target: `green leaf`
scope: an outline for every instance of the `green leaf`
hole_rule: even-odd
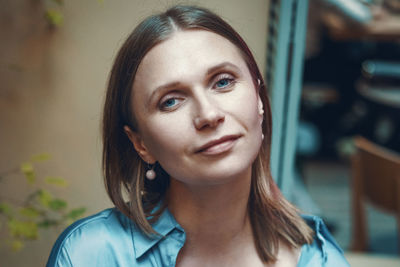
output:
[[[3,202],[0,202],[0,214],[3,214],[7,216],[11,216],[12,215],[12,211],[11,207],[7,204]]]
[[[51,9],[47,9],[45,15],[47,20],[50,24],[51,25],[55,26],[59,26],[62,24],[63,20],[63,15],[57,10]]]
[[[50,154],[46,153],[39,153],[41,154],[36,154],[31,157],[31,161],[36,162],[41,162],[49,160],[51,158]]]
[[[12,251],[17,252],[21,250],[24,246],[23,242],[20,240],[13,240],[11,243],[11,247]]]
[[[25,238],[30,240],[34,240],[38,238],[38,226],[35,222],[31,221],[20,221],[13,219],[11,219],[8,223],[9,230],[12,237],[17,238]]]
[[[30,162],[25,162],[21,164],[20,168],[23,173],[27,173],[32,172],[34,171],[33,164]]]
[[[66,187],[68,185],[67,181],[63,178],[59,177],[55,177],[49,176],[45,178],[45,182],[48,184],[54,185],[60,187]]]
[[[32,184],[34,183],[36,178],[34,173],[26,173],[25,176],[28,182],[28,183]]]
[[[42,189],[38,193],[38,200],[41,205],[48,208],[49,206],[50,208],[50,202],[51,202],[53,198],[51,194],[47,191]]]
[[[58,211],[66,208],[67,207],[67,203],[64,200],[60,199],[54,199],[49,202],[49,205],[50,209],[55,210],[53,211]]]
[[[57,226],[59,223],[58,221],[54,220],[47,219],[45,220],[44,220],[38,223],[38,227],[43,228],[48,228],[53,226]]]
[[[36,209],[32,207],[24,207],[26,208],[22,208],[19,210],[20,214],[26,217],[31,218],[37,218],[40,214],[40,212]]]
[[[86,208],[80,207],[81,208],[77,208],[72,210],[68,213],[66,217],[70,219],[75,220],[82,216],[86,211]]]
[[[33,165],[31,162],[25,162],[21,164],[20,169],[21,171],[25,176],[28,182],[28,183],[33,184],[35,181],[35,175]]]

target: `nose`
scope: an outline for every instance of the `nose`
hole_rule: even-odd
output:
[[[198,97],[197,104],[197,109],[196,113],[194,117],[194,123],[196,130],[200,130],[208,128],[213,128],[217,127],[220,123],[224,122],[225,118],[224,112],[222,111],[217,103],[209,99],[205,96]]]

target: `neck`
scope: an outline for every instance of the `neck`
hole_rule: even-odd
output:
[[[238,244],[245,240],[252,242],[252,235],[250,223],[248,215],[248,201],[250,192],[251,178],[251,168],[246,172],[227,183],[219,185],[195,186],[184,184],[172,178],[167,198],[169,209],[176,219],[185,230],[187,237],[185,247],[187,250],[194,246],[198,252],[203,250],[204,254],[208,251],[222,248],[227,249],[234,244]]]

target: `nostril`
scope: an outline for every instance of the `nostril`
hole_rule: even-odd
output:
[[[217,111],[219,112],[214,112],[197,116],[194,120],[194,122],[196,129],[200,130],[206,128],[214,128],[225,121],[225,115],[221,112]]]
[[[218,122],[221,123],[225,121],[225,116],[221,116],[223,117],[219,118]]]

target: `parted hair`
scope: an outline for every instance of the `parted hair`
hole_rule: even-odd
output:
[[[271,118],[271,110],[264,81],[255,60],[249,48],[239,34],[226,22],[221,17],[206,9],[193,6],[175,6],[162,13],[148,17],[139,24],[128,37],[117,54],[110,74],[103,113],[102,133],[103,137],[103,157],[102,162],[105,184],[108,195],[117,208],[127,216],[145,233],[150,237],[156,233],[151,225],[156,220],[168,204],[163,199],[168,188],[170,178],[160,165],[156,164],[157,179],[150,181],[145,178],[146,164],[137,153],[123,129],[126,124],[134,131],[138,130],[131,102],[134,79],[138,68],[142,60],[149,50],[158,44],[171,37],[176,31],[195,30],[206,30],[217,34],[225,38],[235,45],[241,53],[252,76],[253,81],[262,101],[265,110],[262,130],[265,137],[257,157],[252,166],[251,189],[249,198],[248,209],[257,252],[262,260],[267,263],[276,261],[279,246],[281,242],[291,247],[297,248],[306,243],[312,243],[312,231],[299,215],[298,210],[285,199],[273,180],[270,173],[270,152],[272,123]],[[160,203],[164,203],[160,209],[154,209]]]

